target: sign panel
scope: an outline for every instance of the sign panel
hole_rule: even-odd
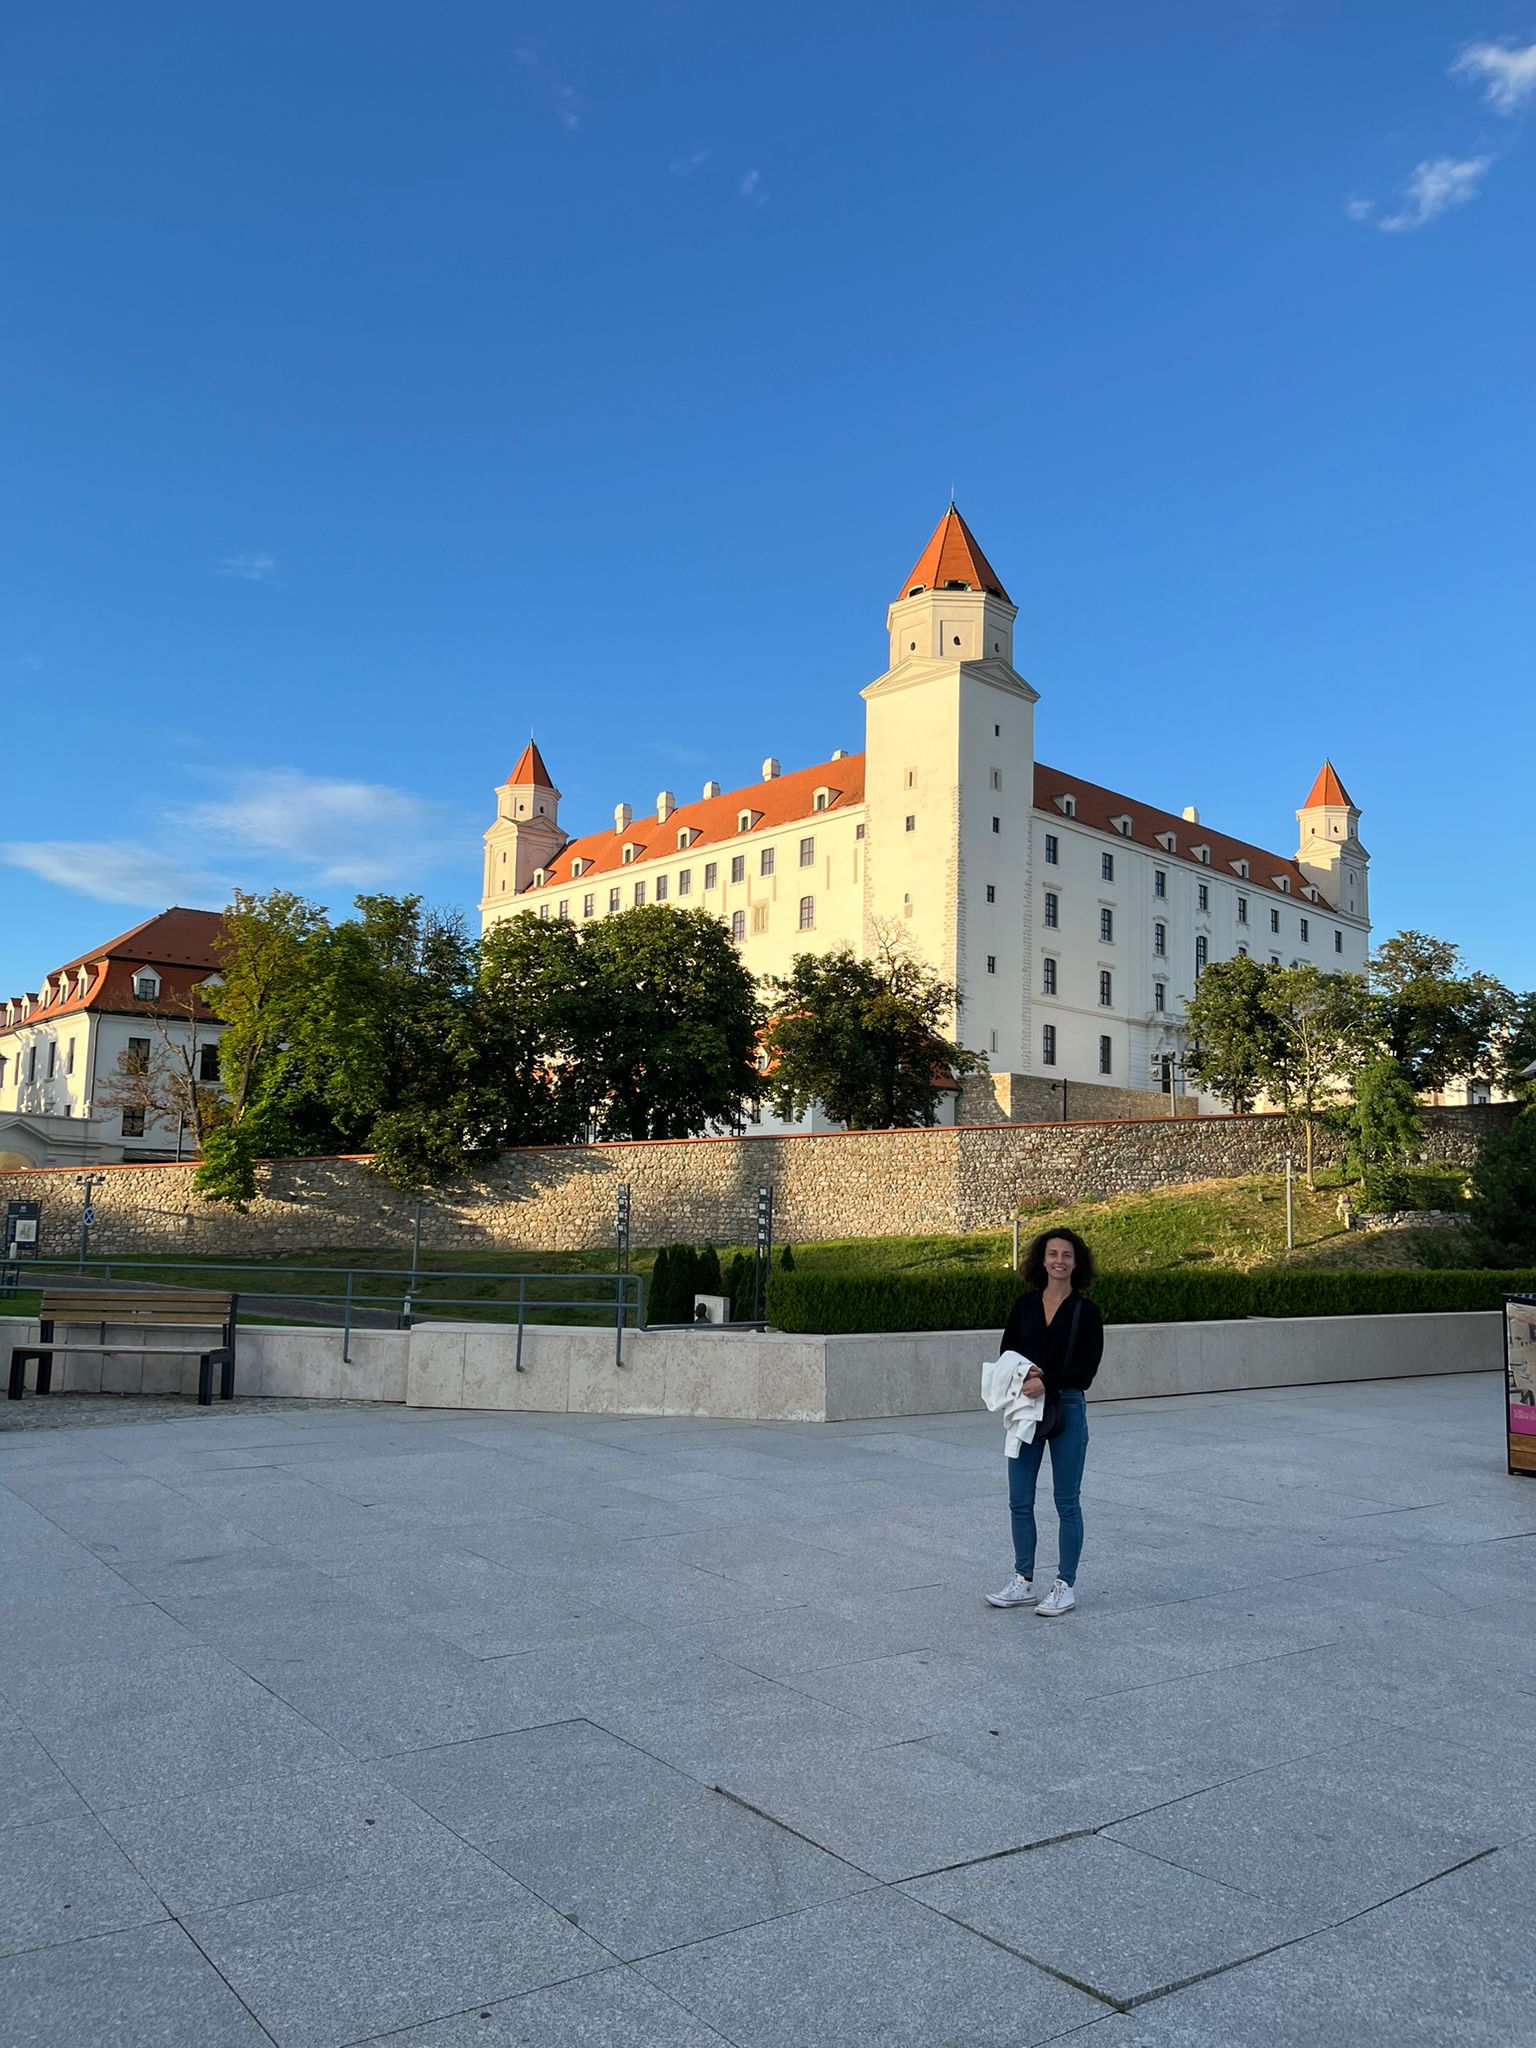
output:
[[[1536,1296],[1505,1296],[1505,1313],[1508,1471],[1536,1476]]]

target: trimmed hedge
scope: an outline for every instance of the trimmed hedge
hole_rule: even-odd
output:
[[[1208,1321],[1263,1317],[1330,1316],[1499,1309],[1506,1293],[1536,1293],[1536,1270],[1427,1269],[1403,1271],[1237,1273],[1224,1270],[1103,1273],[1092,1291],[1107,1323]],[[1021,1287],[1012,1271],[963,1275],[903,1274],[834,1276],[775,1271],[768,1282],[767,1314],[774,1328],[794,1334],[842,1334],[1001,1329]]]

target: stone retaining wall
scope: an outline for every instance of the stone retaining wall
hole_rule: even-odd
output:
[[[422,1205],[422,1243],[432,1249],[580,1250],[611,1244],[617,1187],[630,1185],[634,1243],[746,1243],[752,1239],[757,1188],[773,1186],[777,1239],[796,1243],[848,1236],[933,1235],[1003,1227],[1019,1202],[1089,1198],[1274,1170],[1293,1141],[1282,1118],[1269,1115],[1126,1122],[1047,1123],[543,1148],[508,1153],[488,1173],[439,1191]],[[245,1215],[205,1201],[193,1191],[191,1165],[94,1168],[92,1257],[164,1257],[186,1252],[249,1260],[294,1252],[392,1247],[405,1252],[411,1243],[414,1201],[384,1185],[362,1159],[278,1160],[260,1168],[258,1196]],[[16,1198],[42,1201],[44,1255],[71,1256],[79,1246],[81,1190],[71,1169],[0,1172],[0,1203]],[[1423,1123],[1427,1154],[1436,1162],[1470,1165],[1483,1132],[1513,1112],[1506,1106],[1426,1110]]]

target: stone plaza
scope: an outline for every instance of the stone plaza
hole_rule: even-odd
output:
[[[1094,2048],[1515,2048],[1536,2038],[1536,1483],[1505,1474],[1500,1378],[1482,1374],[1094,1404],[1079,1611],[1055,1622],[983,1604],[1011,1567],[998,1426],[982,1413],[811,1425],[242,1402],[212,1415],[147,1401],[111,1425],[82,1397],[74,1425],[0,1431],[0,2043],[5,2048],[345,2048],[1005,2048],[1064,2040]],[[1041,1484],[1046,1573],[1055,1523]]]

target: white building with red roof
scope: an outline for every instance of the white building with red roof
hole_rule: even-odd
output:
[[[127,1071],[151,1072],[167,1061],[180,1063],[200,1085],[218,1083],[217,1042],[222,1030],[199,991],[218,972],[215,945],[222,919],[218,912],[172,907],[51,971],[36,991],[9,998],[0,1009],[0,1166],[30,1166],[162,1160],[179,1156],[177,1119],[148,1105],[101,1099],[154,1093],[123,1085]]]
[[[1360,813],[1328,761],[1298,812],[1298,851],[1282,855],[1205,824],[1193,808],[1176,812],[1039,761],[1034,747],[1037,692],[1013,665],[1014,604],[952,503],[888,609],[889,667],[864,689],[866,749],[786,773],[770,758],[758,783],[727,792],[711,781],[693,803],[662,790],[648,816],[617,804],[612,827],[570,837],[559,819],[560,792],[532,740],[497,793],[497,816],[485,835],[482,928],[522,912],[584,923],[645,902],[704,909],[724,919],[751,966],[770,987],[799,953],[850,948],[867,955],[889,929],[961,993],[958,1037],[987,1058],[1000,1104],[1010,1101],[1010,1077],[1159,1091],[1178,1062],[1182,1011],[1205,964],[1242,953],[1270,962],[1363,971],[1369,942],[1368,857],[1358,837]]]

